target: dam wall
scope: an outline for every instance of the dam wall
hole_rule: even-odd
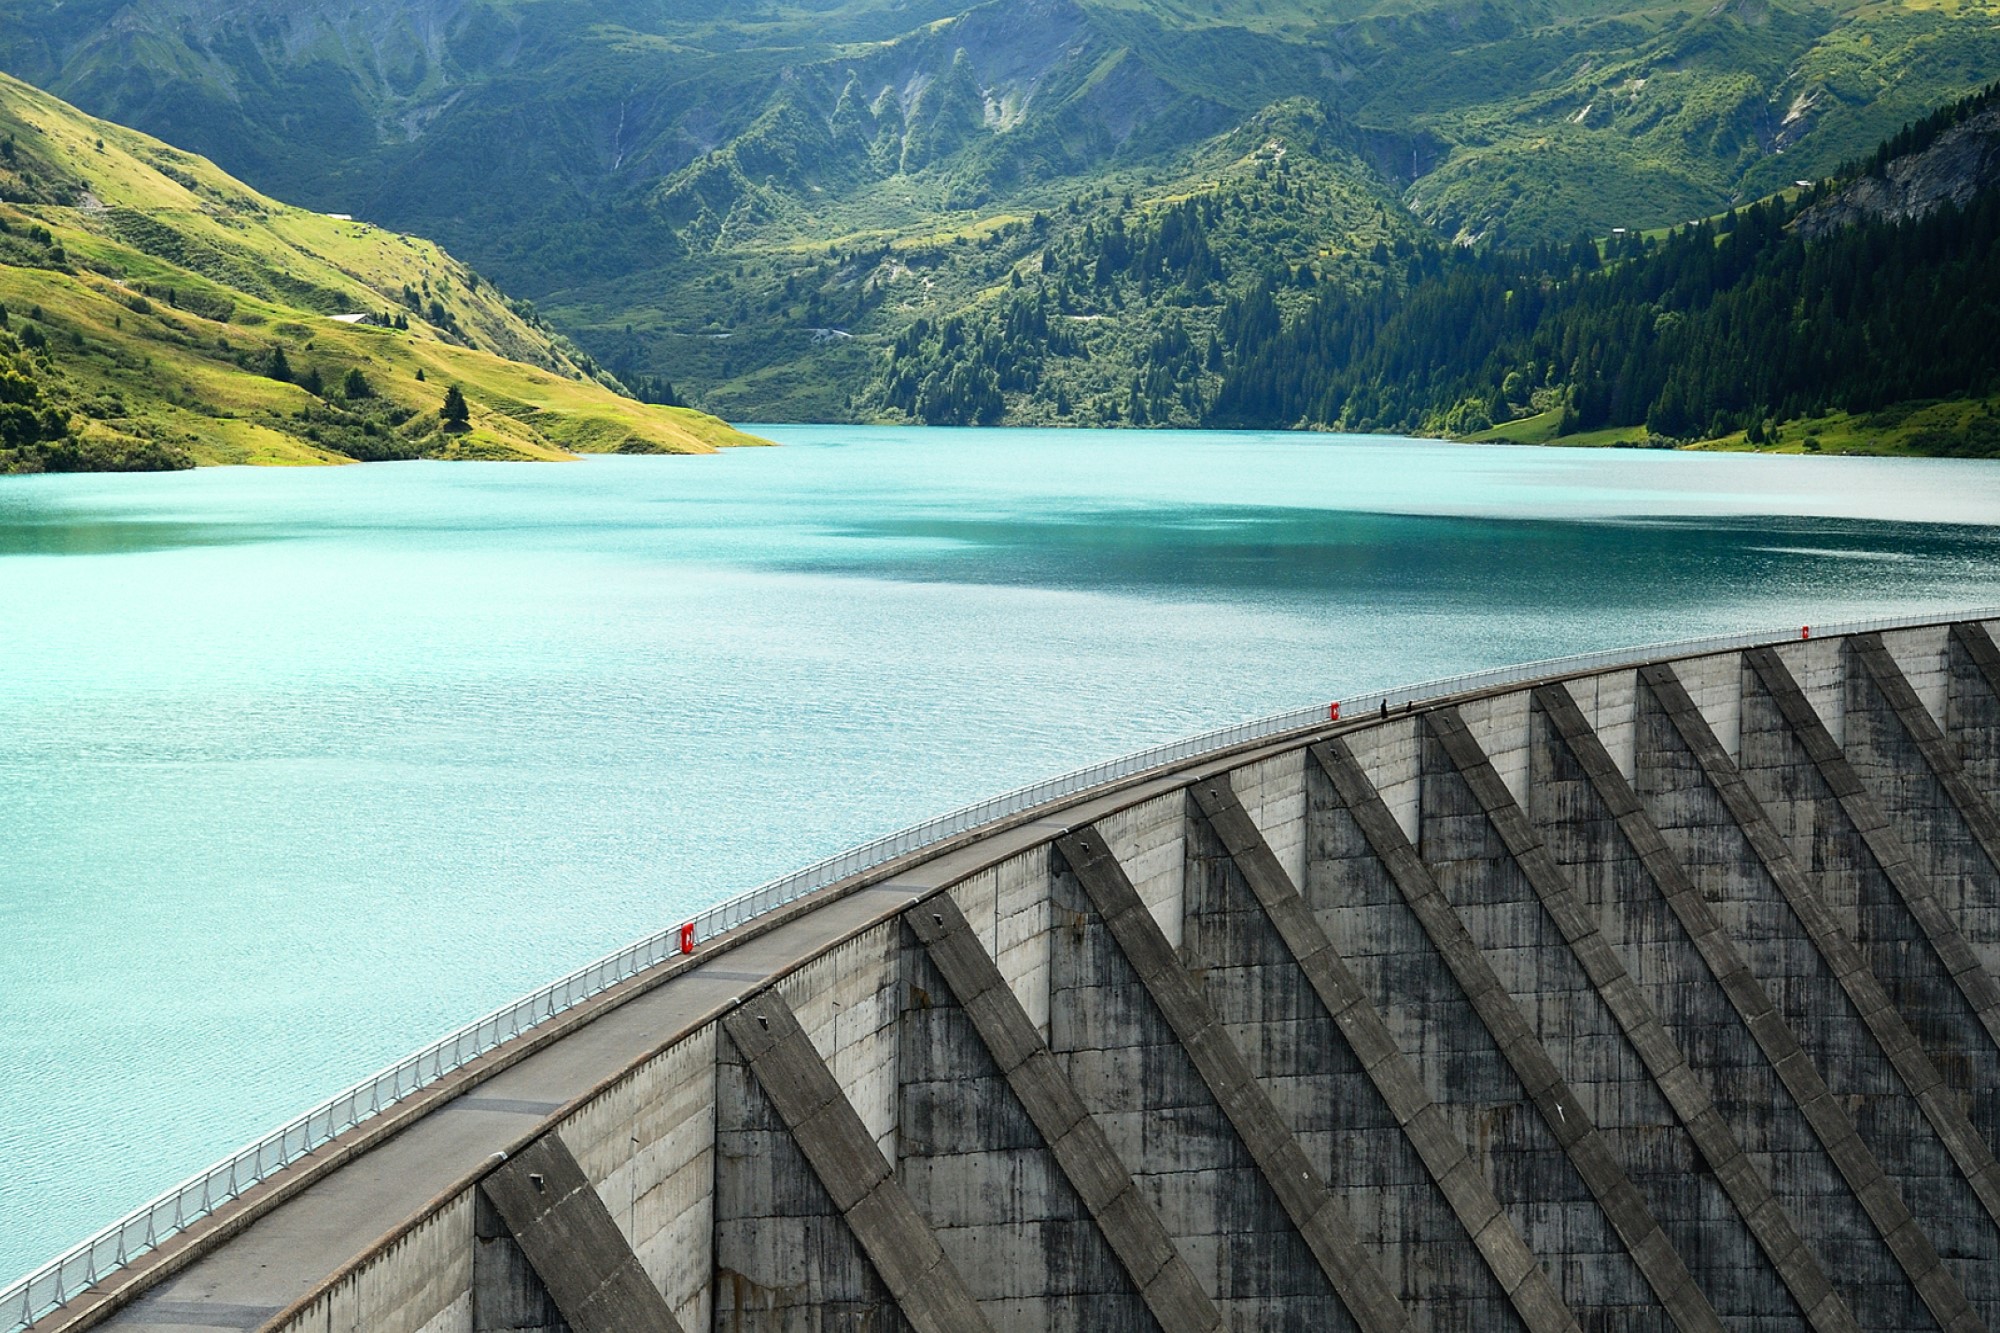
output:
[[[615,987],[562,1032],[506,1045],[440,1084],[396,1132],[325,1147],[32,1325],[54,1330],[262,1328],[287,1333],[657,1330],[1356,1330],[1362,1333],[2000,1329],[2000,622],[1960,622],[1630,660],[1461,694],[1406,699],[1144,773],[853,877]]]

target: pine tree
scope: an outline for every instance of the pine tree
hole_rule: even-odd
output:
[[[274,346],[267,363],[266,373],[269,378],[285,382],[291,381],[293,374],[289,361],[282,346]]]
[[[360,367],[349,368],[343,382],[343,395],[350,400],[366,399],[373,396],[373,389]]]
[[[453,384],[446,391],[440,415],[447,429],[462,430],[469,427],[469,407],[460,386]]]

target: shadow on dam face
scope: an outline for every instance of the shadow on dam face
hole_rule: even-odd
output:
[[[1964,622],[1652,660],[1450,698],[1215,753],[989,827],[809,896],[602,994],[316,1150],[139,1260],[118,1263],[33,1328],[414,1333],[867,1330],[1421,1330],[1425,1333],[2000,1329],[2000,652],[1984,622]]]

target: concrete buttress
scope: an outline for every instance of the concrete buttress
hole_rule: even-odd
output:
[[[660,1291],[652,1285],[596,1191],[558,1134],[548,1133],[495,1169],[480,1187],[541,1280],[572,1333],[683,1333]]]
[[[1656,822],[1691,872],[1802,1046],[1801,1055],[1825,1076],[1833,1100],[1800,1105],[1906,1283],[1887,1282],[1859,1257],[1874,1250],[1850,1231],[1831,1229],[1855,1255],[1852,1269],[1830,1260],[1828,1267],[1849,1277],[1868,1276],[1869,1286],[1845,1293],[1864,1326],[1911,1326],[1919,1316],[1908,1306],[1914,1295],[1945,1329],[1983,1326],[1904,1194],[1912,1186],[1941,1201],[1967,1187],[1897,1073],[1898,1062],[1910,1069],[1916,1088],[1933,1093],[1939,1080],[1919,1071],[1928,1063],[1854,945],[1797,863],[1789,847],[1669,665],[1659,664],[1640,670],[1646,696],[1641,716],[1652,724],[1641,750],[1638,790]],[[1754,758],[1779,722],[1746,685],[1741,727],[1744,753]],[[1967,1190],[1960,1207],[1923,1213],[1933,1226],[1984,1224],[1983,1212]],[[1845,1101],[1847,1117],[1827,1114],[1834,1101]]]
[[[1603,1220],[1579,1219],[1622,1248],[1645,1286],[1618,1292],[1628,1326],[1667,1329],[1720,1328],[1716,1316],[1591,1117],[1587,1105],[1569,1085],[1429,865],[1382,804],[1351,753],[1338,739],[1313,747],[1312,754],[1331,781],[1340,807],[1348,813],[1399,893],[1512,1076],[1514,1105],[1533,1109]],[[1468,834],[1467,817],[1485,818],[1468,799],[1452,824],[1435,807],[1434,759],[1423,760],[1423,835],[1430,844],[1448,830]],[[1567,1184],[1566,1175],[1545,1158],[1536,1167],[1553,1186]],[[1618,1290],[1607,1283],[1599,1289],[1607,1296]],[[1573,1310],[1578,1297],[1566,1290]]]
[[[1532,783],[1533,819],[1548,851],[1571,879],[1574,897],[1682,1055],[1691,1049],[1709,1057],[1664,1067],[1659,1080],[1738,1215],[1793,1299],[1794,1310],[1779,1309],[1749,1271],[1751,1262],[1740,1246],[1705,1257],[1704,1267],[1727,1264],[1742,1271],[1741,1295],[1765,1294],[1757,1308],[1733,1311],[1732,1327],[1791,1327],[1801,1313],[1816,1330],[1860,1327],[1773,1185],[1770,1157],[1766,1149],[1773,1106],[1784,1106],[1792,1136],[1810,1140],[1810,1126],[1785,1099],[1813,1103],[1824,1117],[1840,1116],[1812,1063],[1798,1056],[1799,1044],[1674,856],[1565,685],[1537,689]]]
[[[1190,862],[1184,951],[1204,990],[1300,1140],[1349,1210],[1365,1211],[1385,1270],[1400,1275],[1404,1302],[1425,1315],[1431,1331],[1522,1328],[1534,1333],[1576,1331],[1578,1324],[1412,1066],[1224,777],[1195,784],[1188,844]]]
[[[1977,790],[1990,802],[2000,805],[2000,645],[1996,645],[1986,626],[1974,621],[1951,625],[1947,645],[1947,698],[1943,727],[1954,754]]]
[[[875,1318],[887,1317],[919,1333],[982,1333],[990,1327],[929,1227],[898,1184],[875,1141],[783,998],[774,989],[751,998],[723,1019],[723,1027],[805,1159],[824,1194],[893,1300],[877,1307]],[[718,1322],[725,1318],[718,1302]]]
[[[1100,1127],[1094,1121],[951,896],[939,895],[906,911],[904,918],[921,944],[921,965],[914,973],[908,1026],[926,1046],[944,1029],[958,1037],[906,1071],[903,1158],[898,1172],[981,1297],[977,1274],[993,1270],[998,1283],[1039,1288],[1012,1291],[995,1323],[1091,1333],[1156,1326],[1165,1333],[1203,1333],[1221,1327],[1221,1317]],[[1005,1192],[1033,1194],[1001,1227],[991,1221],[996,1182],[1005,1181]]]
[[[1410,1328],[1409,1315],[1360,1245],[1350,1221],[1344,1216],[1211,1010],[1185,974],[1171,946],[1102,838],[1092,829],[1061,836],[1055,843],[1079,888],[1176,1044],[1270,1195],[1327,1280],[1353,1326],[1365,1333],[1382,1333]],[[1297,1312],[1323,1327],[1332,1310],[1301,1305]]]

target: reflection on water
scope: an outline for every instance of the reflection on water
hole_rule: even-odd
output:
[[[124,555],[184,548],[276,540],[285,535],[275,530],[254,530],[239,526],[147,520],[130,521],[108,516],[71,515],[16,518],[0,512],[0,557],[45,555],[62,556]]]
[[[1048,773],[1244,716],[1509,661],[1687,635],[2000,602],[1995,465],[1508,450],[1318,437],[769,429],[791,447],[699,459],[609,458],[562,466],[443,464],[0,480],[0,1271],[18,1271],[301,1108],[462,1020],[696,908],[860,839]]]
[[[855,549],[805,557],[794,568],[908,579],[1100,590],[1293,594],[1316,600],[1376,594],[1478,597],[1484,605],[1545,605],[1553,597],[1601,606],[1657,603],[1663,577],[1683,568],[1702,571],[1704,596],[1728,598],[1780,586],[1837,590],[1851,572],[1814,569],[1815,561],[1924,562],[1922,574],[1906,586],[1920,590],[1944,576],[1973,578],[2000,552],[2000,531],[1979,527],[1792,518],[1585,520],[1464,518],[1270,509],[1186,508],[1053,516],[1034,520],[916,518],[860,523],[839,534],[857,541]],[[1796,534],[1822,543],[1814,546],[1772,545]],[[1578,568],[1592,571],[1588,582],[1572,578]]]

